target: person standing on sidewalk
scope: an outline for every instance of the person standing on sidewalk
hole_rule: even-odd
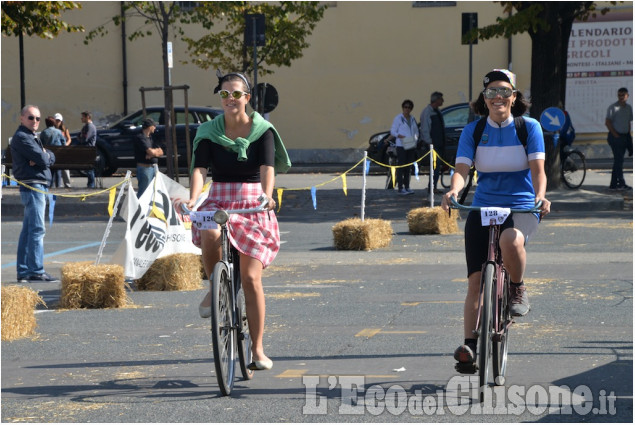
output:
[[[609,106],[606,117],[605,124],[609,131],[608,136],[608,141],[613,153],[614,159],[609,189],[612,190],[621,190],[632,189],[626,183],[624,179],[623,168],[624,159],[627,149],[632,156],[632,137],[630,131],[633,118],[633,111],[631,106],[625,102],[628,100],[629,94],[627,88],[622,87],[617,91],[618,101]]]
[[[163,156],[163,151],[161,147],[155,145],[151,137],[156,129],[156,124],[151,118],[143,119],[142,126],[142,131],[135,140],[134,149],[135,158],[137,166],[137,173],[138,189],[137,196],[140,198],[143,193],[155,176],[155,171],[154,164],[158,164],[158,157]]]
[[[55,123],[55,127],[61,131],[63,135],[65,140],[63,146],[69,147],[72,141],[69,130],[64,124],[63,117],[59,112],[54,115]],[[63,183],[65,188],[71,188],[70,170],[66,169],[61,171]]]
[[[96,146],[96,141],[97,133],[96,128],[92,121],[92,115],[89,111],[85,111],[81,113],[81,120],[84,125],[79,135],[79,139],[80,145],[89,146]],[[95,173],[94,168],[86,171],[88,179],[87,180],[87,188],[95,188]]]
[[[418,127],[415,118],[411,116],[414,105],[411,100],[407,99],[402,102],[402,112],[395,117],[392,124],[390,134],[395,137],[398,165],[402,166],[414,162],[416,158],[416,143],[418,139]],[[401,167],[397,169],[397,175],[398,193],[401,195],[409,195],[415,193],[410,188],[410,172],[411,166]]]
[[[445,128],[443,116],[439,109],[444,104],[443,94],[437,91],[431,93],[430,104],[423,109],[420,118],[420,134],[423,141],[428,147],[432,144],[436,152],[445,160]],[[444,192],[437,189],[438,180],[443,166],[442,162],[438,161],[433,173],[433,192],[439,194]]]
[[[52,116],[48,116],[45,120],[46,129],[40,133],[40,139],[44,147],[45,146],[63,146],[65,142],[64,136],[60,130],[55,127],[55,120]],[[51,171],[52,177],[49,187],[60,187],[62,179],[62,173],[60,169],[55,171]]]
[[[17,180],[30,186],[30,188],[20,185],[20,195],[24,208],[24,216],[22,229],[19,238],[16,265],[18,283],[43,282],[55,282],[60,281],[46,273],[44,267],[44,247],[46,194],[51,178],[50,166],[54,164],[55,158],[53,153],[45,149],[36,134],[41,118],[38,106],[28,105],[21,110],[20,125],[11,140],[10,145],[13,167],[13,174]]]

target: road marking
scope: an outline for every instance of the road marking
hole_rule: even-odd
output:
[[[101,245],[101,242],[95,242],[86,244],[72,248],[70,248],[54,252],[44,255],[44,259],[56,256],[65,254],[76,251]],[[3,269],[7,267],[15,266],[17,262],[13,262],[4,264],[0,267]]]
[[[456,300],[454,301],[423,301],[405,302],[401,303],[401,305],[406,306],[416,306],[420,304],[455,304],[464,303],[464,301]]]
[[[275,378],[287,379],[294,378],[301,378],[307,375],[308,369],[288,369],[280,374],[275,376]],[[348,374],[346,375],[363,376],[366,378],[383,379],[391,379],[398,378],[400,375],[384,375],[362,374],[355,373],[353,374]],[[318,374],[317,376],[323,378],[327,378],[334,375],[332,374]],[[317,375],[311,374],[312,377]],[[338,375],[344,375],[343,373]]]
[[[365,337],[370,338],[380,333],[383,334],[423,334],[428,332],[426,331],[391,331],[383,330],[380,328],[366,328],[357,333],[354,337]]]

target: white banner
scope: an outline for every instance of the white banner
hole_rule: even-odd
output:
[[[189,199],[189,191],[159,172],[139,200],[131,184],[128,185],[126,201],[122,205],[120,216],[126,221],[127,228],[125,237],[112,258],[113,263],[123,265],[126,278],[131,279],[139,279],[157,258],[176,253],[188,253],[201,254],[201,250],[191,243],[191,222],[183,220],[182,214],[177,214],[170,199],[178,197],[184,199]]]
[[[566,101],[566,108],[570,115],[577,133],[587,133],[606,132],[605,119],[608,106],[617,101],[617,90],[625,86],[632,94],[633,80],[633,30],[632,14],[629,20],[574,22],[568,48]]]

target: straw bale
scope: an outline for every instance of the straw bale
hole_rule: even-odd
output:
[[[451,216],[439,206],[437,207],[426,207],[413,209],[408,212],[407,217],[408,225],[410,233],[415,234],[451,234],[459,232],[457,221],[458,214],[454,210]]]
[[[135,282],[138,290],[162,291],[185,290],[196,290],[203,288],[202,280],[205,279],[205,275],[200,255],[192,254],[173,254],[155,260],[143,276]]]
[[[371,250],[388,246],[391,243],[393,232],[390,221],[379,219],[367,219],[363,221],[358,218],[351,218],[338,223],[332,227],[335,248],[339,250]]]
[[[45,305],[44,301],[40,298],[36,292],[29,288],[17,285],[1,286],[1,337],[2,341],[9,341],[25,337],[33,334],[37,325],[35,317],[35,307],[39,304]]]
[[[128,304],[128,299],[126,295],[126,286],[122,265],[104,264],[95,265],[91,262],[77,262],[75,263],[66,263],[61,270],[62,279],[60,303],[61,308],[75,309],[84,308],[119,308]]]

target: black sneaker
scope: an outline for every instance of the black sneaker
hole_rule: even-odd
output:
[[[510,285],[510,311],[512,316],[524,316],[530,311],[530,307],[527,294],[525,285]]]
[[[28,277],[26,276],[18,276],[17,279],[17,283],[28,283]]]
[[[27,278],[28,283],[50,282],[59,282],[61,281],[57,278],[51,276],[46,273],[42,273],[44,274],[28,276],[30,277]]]
[[[474,351],[470,346],[466,345],[461,345],[456,349],[454,353],[454,357],[457,362],[455,365],[455,370],[460,373],[467,374],[472,374],[477,371],[477,367],[475,363],[475,356]]]

